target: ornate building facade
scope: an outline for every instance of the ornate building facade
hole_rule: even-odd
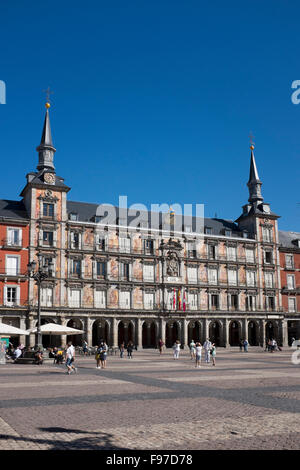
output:
[[[14,203],[24,206],[23,218],[28,227],[28,249],[29,261],[40,259],[40,263],[53,265],[52,275],[43,282],[41,292],[42,322],[55,322],[84,330],[83,338],[77,336],[72,339],[78,345],[85,338],[90,345],[96,345],[102,337],[113,347],[131,339],[138,347],[156,347],[159,337],[170,347],[177,338],[186,346],[191,339],[203,341],[208,337],[219,346],[238,345],[240,340],[247,338],[250,344],[263,346],[268,338],[275,337],[280,344],[288,345],[289,329],[299,328],[299,301],[295,308],[292,327],[289,311],[283,297],[280,249],[286,232],[278,232],[278,217],[264,201],[252,146],[250,160],[249,199],[237,221],[202,218],[201,223],[194,217],[179,218],[171,212],[167,221],[165,214],[126,210],[114,208],[116,217],[110,217],[110,208],[100,210],[98,205],[67,200],[70,187],[65,185],[64,179],[56,174],[54,163],[55,150],[51,135],[49,113],[47,108],[41,142],[37,149],[39,157],[36,172],[28,173],[26,184],[21,194],[22,200]],[[8,313],[22,326],[35,327],[37,311],[37,287],[32,279],[27,278],[28,304],[22,312],[15,308]],[[7,311],[1,310],[2,322],[7,317]],[[32,334],[27,341],[35,345],[35,338]],[[67,338],[59,336],[58,343],[64,343]],[[0,217],[5,218],[0,204]]]

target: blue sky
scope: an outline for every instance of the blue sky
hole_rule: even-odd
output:
[[[280,229],[300,231],[299,161],[300,147],[300,106],[292,103],[292,82],[300,78],[299,53],[300,47],[299,26],[300,4],[296,1],[166,1],[90,1],[15,1],[1,3],[0,58],[0,79],[5,81],[7,89],[7,104],[0,106],[1,198],[16,199],[25,184],[25,173],[35,170],[37,163],[36,148],[40,141],[45,110],[43,89],[52,88],[51,124],[54,143],[56,171],[72,189],[69,194],[69,200],[117,204],[119,195],[128,195],[128,203],[158,203],[205,204],[205,216],[235,219],[240,215],[242,205],[247,202],[250,153],[249,146],[249,132],[254,134],[256,160],[265,200],[280,217]]]

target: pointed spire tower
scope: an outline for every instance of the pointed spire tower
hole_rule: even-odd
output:
[[[261,193],[261,189],[262,183],[259,178],[257,169],[253,149],[254,151],[254,146],[252,142],[250,146],[251,151],[250,168],[249,180],[247,184],[247,185],[249,189],[249,197],[248,201],[251,203],[255,203],[257,202],[259,203],[263,201],[263,198]]]
[[[46,112],[43,129],[42,136],[40,144],[37,148],[39,155],[39,162],[36,168],[40,171],[45,169],[55,171],[54,163],[53,162],[54,154],[56,150],[53,145],[51,132],[49,112],[50,104],[48,101],[45,106],[46,106]]]

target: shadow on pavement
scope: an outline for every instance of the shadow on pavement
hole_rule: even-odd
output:
[[[42,450],[44,444],[46,446],[44,450],[129,450],[113,444],[113,435],[102,432],[95,432],[83,431],[76,429],[70,429],[57,427],[50,427],[48,428],[39,428],[41,431],[49,433],[63,433],[74,434],[74,439],[70,435],[68,440],[61,440],[58,435],[53,434],[53,439],[45,438],[42,437],[42,432],[40,438],[32,437],[13,436],[11,435],[0,434],[0,440],[7,441],[12,440],[15,444],[20,443],[20,449],[26,448],[26,443],[28,443],[28,448],[33,451],[36,443],[37,450]],[[88,434],[93,436],[88,437],[76,438],[76,434]]]

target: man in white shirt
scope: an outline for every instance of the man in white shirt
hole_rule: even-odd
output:
[[[212,343],[210,342],[209,338],[207,338],[203,345],[203,346],[205,353],[205,362],[208,363],[210,362],[210,351],[212,347]]]
[[[68,346],[66,350],[66,365],[68,369],[67,373],[68,373],[69,376],[71,372],[72,372],[72,370],[76,373],[77,373],[77,369],[73,364],[75,360],[75,349],[71,342],[69,342],[67,346]]]

